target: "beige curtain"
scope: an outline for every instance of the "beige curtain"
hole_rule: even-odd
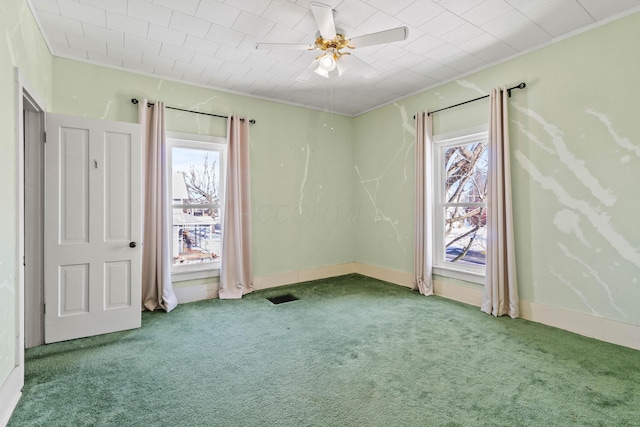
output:
[[[139,122],[142,126],[144,153],[144,174],[145,178],[144,197],[142,263],[142,308],[152,311],[161,308],[168,312],[177,306],[177,299],[173,290],[170,271],[171,257],[170,241],[171,213],[169,212],[168,175],[166,160],[166,143],[164,109],[164,103],[159,101],[153,106],[148,106],[148,102],[145,98],[139,105]]]
[[[416,117],[416,132],[415,167],[416,171],[415,211],[414,288],[424,295],[433,295],[432,268],[433,262],[432,258],[433,202],[432,191],[433,193],[432,174],[428,169],[432,164],[433,149],[432,138],[432,117],[425,112],[419,112]]]
[[[228,140],[226,184],[222,238],[221,273],[219,295],[221,299],[236,299],[253,290],[251,226],[250,179],[249,144],[248,121],[233,115],[228,118],[227,135]]]
[[[489,142],[488,147],[489,160],[488,167],[489,171],[487,197],[487,261],[486,279],[481,310],[486,313],[495,316],[508,315],[513,318],[519,317],[519,312],[513,227],[511,185],[509,136],[508,122],[507,95],[506,89],[495,88],[491,91],[490,98]]]

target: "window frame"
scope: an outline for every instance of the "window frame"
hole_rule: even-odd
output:
[[[478,284],[484,284],[486,275],[486,266],[482,267],[465,264],[455,264],[447,263],[445,259],[444,216],[444,199],[445,191],[443,179],[443,153],[445,148],[456,146],[484,139],[488,141],[488,124],[436,135],[433,138],[432,166],[433,180],[433,229],[429,231],[433,232],[433,273],[437,275],[456,279]],[[476,203],[464,203],[465,207]],[[478,206],[487,205],[486,203],[477,203]]]
[[[224,217],[225,184],[226,172],[227,140],[223,137],[166,131],[167,153],[166,158],[167,164],[169,193],[168,216],[173,219],[173,209],[194,207],[201,208],[216,208],[220,210],[220,218],[222,224]],[[174,147],[199,149],[219,152],[220,184],[220,204],[173,204],[173,151]],[[221,259],[208,263],[177,266],[173,264],[173,242],[172,241],[170,268],[172,280],[173,282],[220,277]],[[169,233],[173,238],[173,220],[171,220]]]

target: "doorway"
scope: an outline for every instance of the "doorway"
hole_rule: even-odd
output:
[[[44,343],[44,224],[44,146],[45,142],[44,125],[44,111],[27,91],[23,89],[23,137],[24,163],[23,167],[24,191],[24,210],[23,214],[24,228],[24,281],[25,299],[24,312],[25,318],[24,347],[28,348],[40,345]]]

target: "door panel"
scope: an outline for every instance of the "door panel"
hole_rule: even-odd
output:
[[[54,342],[139,327],[141,322],[141,244],[129,245],[141,240],[141,206],[142,164],[140,126],[136,124],[111,122],[48,113],[45,176],[45,343]]]

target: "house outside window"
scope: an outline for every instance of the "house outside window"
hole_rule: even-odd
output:
[[[225,166],[226,156],[226,142],[224,138],[167,132],[170,180],[171,241],[172,275],[179,276],[179,280],[219,276],[221,253],[221,232],[223,211]]]
[[[434,273],[476,283],[484,283],[486,268],[486,225],[488,162],[487,141],[488,133],[477,128],[434,138],[433,168],[434,176],[434,251]]]

